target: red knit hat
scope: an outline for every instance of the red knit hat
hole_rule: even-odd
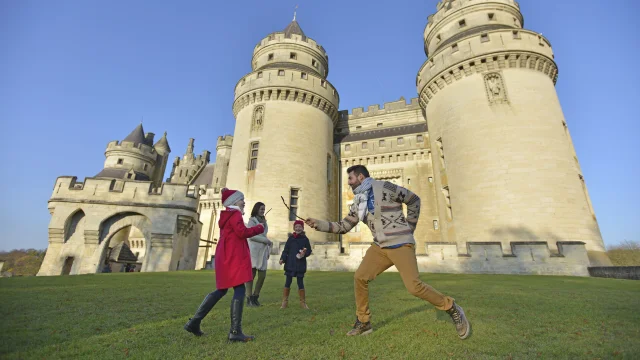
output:
[[[296,220],[293,225],[295,228],[295,225],[299,225],[298,224],[302,226],[304,229],[304,222],[301,220]]]
[[[221,191],[223,205],[226,207],[230,206],[234,204],[240,200],[244,199],[244,195],[239,191],[235,190],[231,190],[227,188],[223,188]]]

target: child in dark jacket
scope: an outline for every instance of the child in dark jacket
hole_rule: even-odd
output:
[[[283,299],[281,307],[283,309],[288,306],[288,299],[290,292],[290,288],[293,277],[297,278],[298,289],[300,300],[300,306],[304,309],[309,309],[306,303],[304,284],[303,278],[307,268],[306,257],[310,256],[312,251],[309,240],[304,232],[304,222],[297,219],[294,223],[294,233],[289,236],[281,256],[279,263],[284,265],[286,280],[283,292]]]

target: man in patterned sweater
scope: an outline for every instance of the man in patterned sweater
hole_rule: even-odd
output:
[[[420,209],[420,200],[417,195],[406,189],[386,181],[377,181],[370,177],[366,166],[356,165],[347,169],[349,183],[355,196],[347,217],[336,223],[309,218],[305,223],[318,231],[343,234],[348,232],[361,221],[367,224],[373,235],[374,243],[368,250],[354,276],[354,284],[357,318],[353,329],[346,334],[350,336],[370,334],[373,330],[370,319],[368,283],[391,266],[395,265],[408,291],[413,295],[427,301],[440,310],[446,311],[453,319],[459,338],[466,339],[470,334],[470,325],[462,308],[456,304],[453,298],[444,295],[420,280],[415,252],[415,241],[413,235],[418,221]],[[403,212],[403,202],[407,207],[407,217]]]

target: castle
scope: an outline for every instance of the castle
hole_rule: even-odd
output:
[[[153,146],[153,134],[145,134],[141,126],[121,142],[108,143],[104,170],[80,184],[75,178],[59,177],[48,205],[53,216],[49,228],[49,248],[39,275],[73,274],[99,272],[102,265],[135,262],[146,272],[210,267],[219,235],[217,218],[222,208],[220,189],[227,186],[245,193],[248,212],[257,201],[267,204],[270,233],[274,246],[269,268],[279,269],[276,255],[283,246],[296,215],[333,220],[346,216],[353,194],[347,184],[345,170],[356,163],[366,165],[373,176],[411,189],[423,200],[415,238],[420,271],[443,272],[588,275],[587,267],[610,264],[555,88],[558,72],[550,42],[539,33],[523,29],[524,19],[515,0],[440,0],[424,31],[424,48],[428,59],[418,71],[416,82],[418,97],[340,112],[338,91],[328,80],[329,56],[323,47],[305,34],[295,19],[282,31],[269,34],[254,47],[250,72],[237,82],[232,110],[236,120],[235,134],[218,137],[214,164],[208,151],[195,157],[193,138],[184,157],[175,159],[169,180],[161,183],[170,150],[165,136]],[[362,223],[347,234],[337,235],[308,231],[315,252],[307,264],[311,270],[355,270],[373,237]],[[291,205],[291,212],[282,203],[281,196]]]

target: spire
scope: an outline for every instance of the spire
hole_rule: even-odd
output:
[[[133,145],[141,144],[145,144],[145,135],[142,123],[140,123],[123,141],[133,142],[135,144]]]
[[[294,16],[292,21],[283,31],[285,35],[285,38],[291,38],[291,35],[295,34],[301,36],[304,40],[306,37],[299,24],[296,19],[296,15],[297,11],[294,11]],[[297,10],[297,6],[296,4],[296,8]]]
[[[190,137],[189,142],[187,149],[187,153],[185,154],[193,154],[194,146],[194,139]]]
[[[163,152],[170,153],[171,151],[167,138],[167,132],[165,131],[161,139],[158,140],[154,146],[154,147],[158,152],[162,151]]]

